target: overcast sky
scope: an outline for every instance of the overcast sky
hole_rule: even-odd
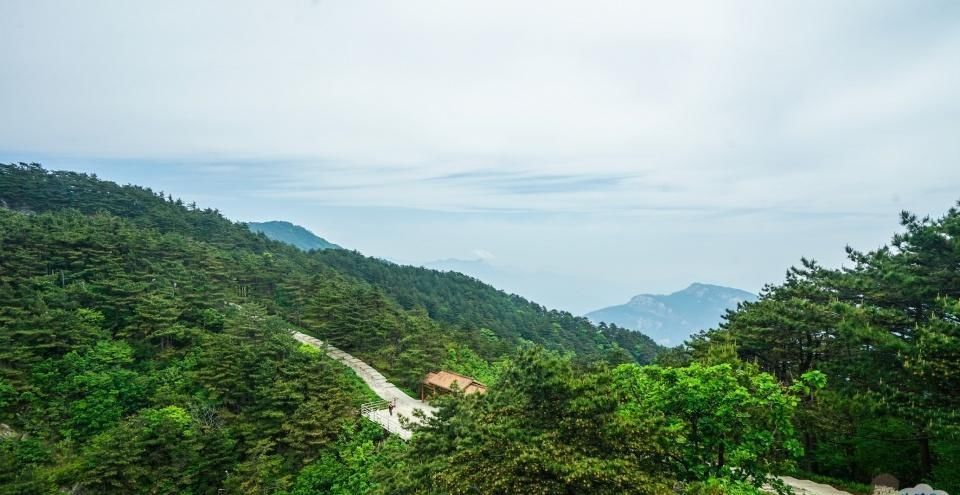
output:
[[[485,1],[84,1],[0,0],[0,161],[40,161],[47,166],[95,172],[107,179],[146,185],[216,208],[235,220],[286,219],[305,226],[331,241],[376,256],[414,264],[442,258],[485,259],[499,269],[528,275],[522,294],[548,305],[581,312],[622,301],[639,292],[671,292],[698,280],[757,291],[805,255],[838,267],[846,244],[866,250],[884,243],[896,229],[900,209],[939,215],[960,199],[960,1],[639,2]]]

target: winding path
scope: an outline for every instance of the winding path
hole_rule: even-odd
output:
[[[314,337],[293,330],[292,335],[296,340],[324,351],[331,358],[348,366],[385,402],[396,400],[396,407],[392,415],[385,409],[375,409],[363,412],[364,416],[380,425],[389,432],[394,433],[405,439],[409,439],[412,435],[411,431],[403,428],[399,420],[401,416],[413,422],[420,421],[412,413],[418,409],[429,415],[435,414],[436,409],[425,402],[412,398],[390,382],[379,372],[364,362],[345,352]],[[828,485],[781,475],[780,480],[793,489],[796,495],[852,495]]]
[[[413,415],[414,411],[418,409],[429,415],[435,414],[436,409],[425,402],[412,398],[390,382],[379,372],[364,362],[345,352],[316,338],[297,331],[292,331],[292,335],[296,340],[324,351],[331,358],[342,363],[352,369],[378,397],[385,401],[396,401],[396,406],[392,414],[386,408],[374,408],[368,411],[363,411],[364,416],[382,426],[388,431],[396,434],[405,439],[410,439],[411,431],[403,428],[398,418],[403,417],[413,422],[420,421]]]

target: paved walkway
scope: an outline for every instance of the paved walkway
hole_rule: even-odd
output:
[[[836,489],[832,486],[808,480],[797,479],[789,476],[780,476],[779,478],[787,485],[791,487],[796,495],[851,495],[850,493]]]
[[[392,415],[385,409],[371,411],[364,416],[381,425],[388,431],[398,434],[401,438],[410,439],[411,431],[402,428],[399,418],[404,417],[414,422],[420,421],[412,414],[418,409],[431,416],[437,409],[424,402],[413,398],[391,383],[380,373],[369,365],[353,356],[314,337],[293,330],[292,334],[295,339],[305,344],[313,346],[322,350],[331,358],[344,364],[352,369],[383,401],[396,401],[396,406]]]
[[[429,415],[433,414],[437,409],[424,402],[410,397],[390,382],[379,372],[364,362],[349,354],[314,337],[295,331],[291,333],[296,340],[323,350],[329,357],[348,366],[383,400],[388,401],[396,400],[397,406],[392,415],[386,409],[374,410],[364,416],[384,427],[387,431],[397,434],[404,439],[410,439],[411,432],[403,428],[399,420],[401,416],[416,422],[417,418],[413,416],[413,411],[419,409]],[[802,480],[787,476],[781,476],[780,479],[787,485],[794,489],[795,495],[851,495],[850,493],[838,490],[831,486],[807,480]]]

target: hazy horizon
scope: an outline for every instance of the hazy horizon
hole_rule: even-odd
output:
[[[960,198],[960,4],[953,2],[685,2],[672,5],[552,2],[467,4],[352,2],[169,2],[147,6],[117,1],[79,3],[10,1],[0,5],[0,27],[17,42],[0,47],[0,109],[0,162],[41,162],[48,168],[91,172],[110,180],[147,186],[213,208],[238,221],[285,220],[304,226],[330,241],[367,254],[413,265],[447,258],[482,259],[503,270],[529,275],[523,297],[577,313],[624,302],[637,293],[670,293],[698,281],[756,292],[805,257],[840,267],[846,244],[867,251],[887,242],[897,229],[900,209],[938,217]]]

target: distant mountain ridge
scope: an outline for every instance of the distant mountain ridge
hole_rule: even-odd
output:
[[[738,289],[710,284],[694,283],[684,289],[667,295],[641,294],[633,297],[625,304],[608,307],[587,313],[586,317],[596,323],[603,322],[642,332],[657,342],[664,345],[679,345],[691,335],[701,330],[717,327],[727,309],[734,309],[740,302],[757,300],[757,295]]]
[[[483,258],[466,259],[460,258],[448,258],[424,262],[418,266],[446,272],[457,272],[479,280],[506,292],[520,295],[531,300],[535,300],[548,307],[561,308],[576,314],[580,314],[594,309],[610,300],[609,296],[611,292],[607,286],[607,297],[598,294],[598,286],[604,282],[591,277],[565,271],[534,267],[529,265],[513,266],[504,266]]]
[[[336,249],[342,249],[339,245],[334,244],[316,235],[302,226],[297,225],[284,221],[270,221],[266,222],[246,222],[250,230],[257,233],[262,233],[272,240],[288,243],[305,251],[313,250]]]

